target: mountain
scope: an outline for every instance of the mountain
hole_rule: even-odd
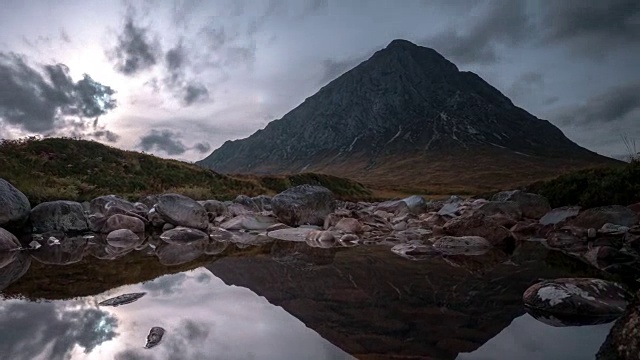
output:
[[[406,40],[394,40],[384,49],[377,52],[369,59],[331,82],[290,112],[245,139],[226,142],[198,164],[223,173],[292,173],[312,171],[349,177],[370,185],[437,193],[439,189],[451,191],[481,191],[516,185],[554,176],[569,170],[593,166],[616,164],[616,160],[604,157],[578,146],[548,121],[539,119],[515,105],[499,91],[472,72],[459,71],[457,67],[434,50],[416,45]]]
[[[219,174],[196,165],[175,160],[163,159],[150,155],[132,151],[124,151],[92,141],[57,138],[29,138],[17,140],[0,140],[0,177],[10,182],[27,196],[33,206],[44,201],[59,200],[88,201],[100,195],[117,194],[136,201],[144,195],[168,192],[180,193],[198,200],[211,199],[230,200],[241,194],[252,196],[263,194],[273,195],[292,186],[308,183],[322,185],[332,190],[336,197],[347,200],[366,199],[371,197],[370,190],[354,181],[329,175],[307,173],[284,176],[230,176]]]

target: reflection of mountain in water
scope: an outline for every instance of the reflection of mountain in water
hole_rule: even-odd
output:
[[[275,242],[270,256],[223,258],[207,266],[210,271],[228,284],[246,287],[286,310],[336,345],[360,358],[374,358],[378,355],[395,354],[399,356],[428,356],[432,358],[454,359],[458,353],[473,351],[492,338],[524,312],[522,297],[524,290],[539,278],[550,278],[587,275],[578,263],[567,266],[550,265],[548,259],[551,255],[537,243],[523,243],[510,257],[500,252],[492,252],[479,256],[453,256],[413,262],[392,254],[387,247],[358,247],[341,250],[301,248],[302,244]]]

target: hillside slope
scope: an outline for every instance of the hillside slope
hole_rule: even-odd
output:
[[[196,165],[131,151],[124,151],[92,141],[57,138],[31,139],[3,140],[0,144],[0,176],[25,193],[33,205],[45,201],[61,199],[83,201],[105,194],[116,194],[132,199],[137,199],[143,195],[170,192],[182,193],[195,199],[232,199],[241,194],[252,196],[263,194],[275,194],[291,186],[307,183],[323,185],[331,189],[338,198],[349,199],[367,198],[372,194],[367,188],[353,181],[332,176],[313,174],[299,174],[291,176],[274,176],[264,177],[246,176],[241,178],[222,175]]]

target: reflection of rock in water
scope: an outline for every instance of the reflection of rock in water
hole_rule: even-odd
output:
[[[277,263],[300,270],[313,270],[321,266],[333,263],[334,258],[339,248],[316,248],[308,246],[306,243],[280,241],[276,241],[271,248],[271,258]]]
[[[97,304],[104,306],[111,306],[116,307],[122,305],[128,304],[136,301],[146,294],[146,292],[142,292],[140,293],[132,293],[120,295],[103,301]]]
[[[67,234],[56,232],[42,234],[42,238],[40,242],[42,246],[36,250],[31,251],[32,257],[38,261],[47,264],[65,265],[77,262],[82,259],[87,242],[87,238],[80,236],[67,236]]]
[[[549,250],[536,243],[523,243],[511,257],[500,251],[491,251],[479,256],[450,255],[427,258],[421,261],[411,261],[395,255],[385,246],[364,246],[336,249],[305,248],[301,243],[275,242],[271,251],[271,257],[225,257],[206,267],[227,284],[246,287],[286,310],[322,336],[349,353],[361,358],[388,358],[389,354],[407,358],[425,356],[440,359],[455,359],[458,353],[473,351],[504,329],[512,320],[525,312],[522,302],[522,295],[535,279],[582,275],[579,271],[550,266],[545,263]],[[299,271],[311,267],[315,271]]]
[[[573,315],[562,315],[545,313],[528,307],[526,307],[526,311],[537,320],[548,325],[555,327],[559,327],[582,326],[604,324],[615,321],[620,315],[585,316]]]
[[[165,243],[160,244],[156,249],[156,254],[161,264],[169,266],[170,265],[178,265],[192,261],[204,254],[205,246],[206,244],[202,241],[180,245]]]
[[[15,253],[14,258],[12,261],[0,268],[0,291],[4,289],[17,280],[25,274],[29,268],[31,264],[31,258],[27,254],[21,253]]]
[[[165,332],[165,329],[161,327],[152,327],[150,330],[149,334],[147,336],[147,340],[145,346],[148,349],[153,347],[159,344],[162,339]]]

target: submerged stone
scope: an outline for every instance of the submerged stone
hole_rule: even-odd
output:
[[[152,327],[150,330],[149,334],[147,336],[147,340],[145,346],[146,350],[147,349],[151,348],[159,344],[163,337],[165,333],[165,329],[161,327]]]
[[[138,293],[132,293],[120,295],[103,301],[97,304],[104,306],[111,306],[116,307],[122,305],[128,304],[136,301],[142,297],[147,293],[145,292]]]
[[[523,295],[524,304],[529,308],[558,317],[563,316],[579,316],[583,317],[620,315],[628,305],[629,295],[625,288],[621,285],[613,282],[592,278],[559,278],[561,279],[548,280],[535,284],[527,289]]]

